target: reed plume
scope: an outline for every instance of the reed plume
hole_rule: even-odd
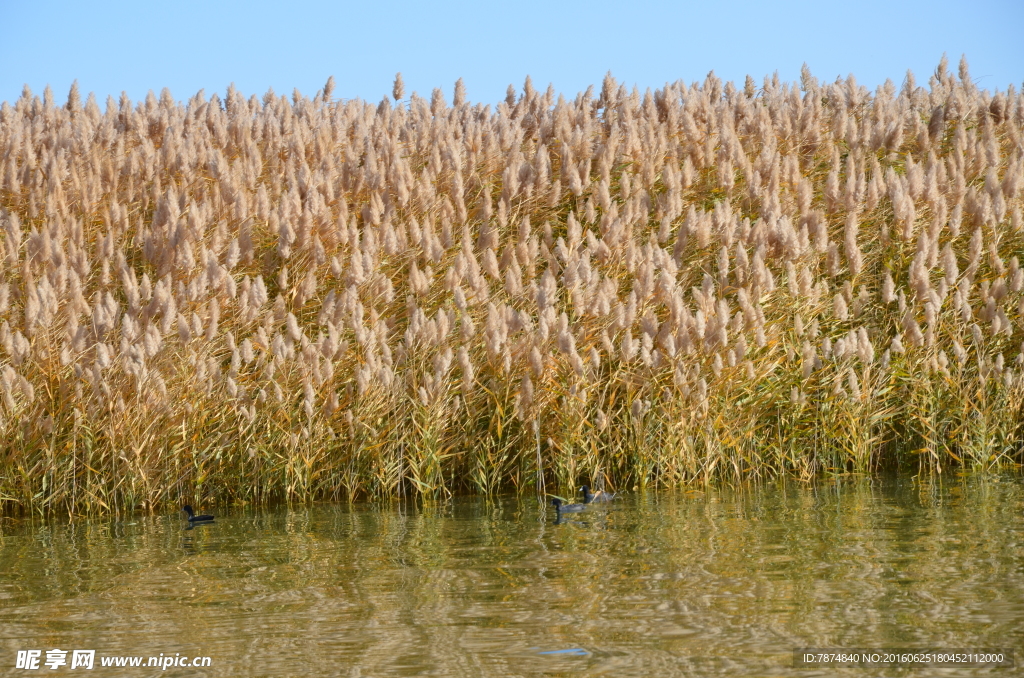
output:
[[[909,74],[900,90],[888,81],[872,93],[851,78],[823,85],[805,69],[799,85],[748,78],[742,89],[714,77],[640,93],[606,77],[597,96],[590,90],[571,99],[526,84],[494,107],[468,102],[460,79],[449,106],[440,90],[407,98],[400,73],[388,101],[335,100],[333,77],[316,97],[200,93],[180,104],[165,90],[142,101],[82,99],[76,84],[63,105],[29,91],[0,107],[0,496],[8,510],[114,511],[180,501],[343,498],[576,486],[582,474],[594,485],[673,485],[722,477],[771,477],[911,466],[934,471],[1020,463],[1024,312],[1024,97],[1013,87],[990,93],[971,84],[965,60],[957,77],[941,66],[924,89]]]

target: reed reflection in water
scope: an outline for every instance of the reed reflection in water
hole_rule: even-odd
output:
[[[443,504],[326,505],[258,510],[218,508],[216,523],[188,530],[181,514],[111,521],[2,521],[0,550],[0,673],[14,672],[16,651],[25,649],[95,649],[98,656],[176,654],[213,657],[209,670],[169,669],[161,675],[352,675],[546,675],[581,672],[616,675],[782,675],[792,673],[792,649],[799,647],[876,647],[1023,648],[1024,641],[1024,484],[1014,476],[931,481],[849,480],[814,487],[784,486],[668,493],[625,494],[619,502],[554,521],[554,509],[531,498],[459,499]],[[799,670],[800,675],[905,675],[905,669],[850,670]],[[943,675],[980,675],[981,669],[945,669]]]

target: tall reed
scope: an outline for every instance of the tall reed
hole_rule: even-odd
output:
[[[1020,463],[1024,286],[1024,99],[1014,87],[992,93],[974,86],[964,60],[955,76],[942,61],[924,88],[909,73],[899,91],[890,81],[871,93],[852,78],[823,85],[805,69],[800,85],[748,78],[742,89],[716,78],[639,93],[607,76],[598,95],[591,89],[570,100],[527,83],[495,107],[468,103],[460,81],[450,106],[440,90],[406,99],[401,77],[380,104],[332,99],[333,80],[313,98],[198,94],[182,105],[166,90],[134,105],[125,95],[100,106],[73,88],[64,105],[29,92],[0,108],[0,496],[7,510],[120,511],[181,501],[347,498],[575,486],[581,478],[623,486],[872,470],[891,465],[934,472]]]

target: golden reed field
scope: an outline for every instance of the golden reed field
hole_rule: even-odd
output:
[[[964,61],[955,76],[943,60],[925,86],[912,78],[869,91],[851,78],[822,85],[805,69],[800,83],[675,82],[655,92],[630,91],[612,79],[571,99],[526,85],[495,106],[468,103],[460,80],[450,104],[441,91],[407,98],[399,75],[391,99],[376,103],[332,98],[333,78],[317,96],[196,96],[179,104],[167,90],[142,102],[82,100],[75,86],[64,103],[29,92],[0,108],[0,496],[5,512],[100,512],[158,508],[179,503],[334,499],[506,491],[571,492],[579,483],[626,487],[904,469],[916,474],[1020,465],[1024,354],[1024,96],[1015,89],[989,92],[974,86]]]

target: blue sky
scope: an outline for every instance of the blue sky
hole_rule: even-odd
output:
[[[177,100],[186,100],[199,90],[222,93],[232,81],[242,93],[261,95],[270,87],[283,94],[296,88],[311,97],[334,74],[336,98],[361,98],[375,102],[390,93],[395,72],[401,71],[408,91],[427,96],[440,86],[450,102],[455,79],[464,77],[469,101],[498,102],[510,83],[521,89],[527,74],[539,90],[549,85],[570,97],[592,84],[599,88],[606,70],[628,85],[654,89],[671,80],[702,80],[712,68],[721,78],[741,83],[747,73],[760,80],[776,71],[785,80],[797,80],[804,61],[821,81],[853,73],[861,83],[873,88],[890,78],[899,85],[909,67],[923,85],[945,51],[954,71],[962,53],[966,53],[974,80],[990,91],[1024,83],[1024,0],[975,0],[971,5],[940,0],[834,2],[782,1],[623,2],[528,0],[510,3],[377,1],[360,3],[295,0],[289,3],[179,0],[175,2],[68,2],[61,0],[0,0],[0,101],[13,101],[26,83],[39,95],[48,83],[61,102],[76,78],[83,93],[95,92],[100,103],[125,91],[134,101],[167,86]]]

